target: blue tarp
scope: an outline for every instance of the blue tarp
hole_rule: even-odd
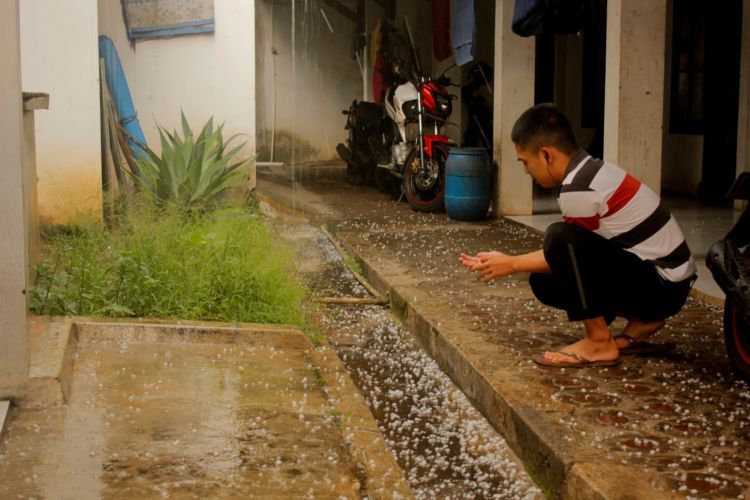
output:
[[[105,77],[122,127],[129,136],[129,146],[132,154],[136,159],[145,153],[137,143],[146,144],[146,140],[141,127],[139,123],[125,75],[113,41],[103,34],[99,38],[99,57],[104,60]]]
[[[456,63],[460,66],[472,61],[473,57],[476,37],[476,26],[474,4],[474,0],[456,0],[454,10],[454,20],[452,34],[452,45]]]

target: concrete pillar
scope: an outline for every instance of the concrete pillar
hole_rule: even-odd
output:
[[[28,378],[28,356],[26,338],[26,242],[22,169],[22,104],[18,0],[6,0],[0,3],[0,103],[0,179],[0,211],[3,215],[0,219],[0,305],[0,396],[15,396],[18,386]]]
[[[737,174],[746,171],[750,171],[750,0],[744,0],[743,5],[743,13],[741,43],[740,70],[740,84],[738,108],[738,129],[737,152],[736,170]]]
[[[532,215],[533,194],[531,178],[526,174],[517,158],[516,152],[510,137],[513,125],[522,112],[534,104],[534,85],[535,41],[533,37],[523,38],[514,34],[510,28],[515,0],[497,0],[495,14],[494,98],[493,159],[498,168],[493,198],[493,215]]]
[[[604,159],[620,166],[647,184],[658,193],[660,189],[661,179],[662,139],[664,97],[666,20],[667,0],[608,0],[607,8],[604,149]]]
[[[35,128],[34,114],[36,110],[47,110],[49,105],[49,95],[41,93],[29,93],[23,92],[23,129],[22,154],[24,205],[25,227],[27,235],[26,239],[27,271],[27,288],[36,283],[36,266],[41,262],[40,230],[38,212],[36,153]],[[27,293],[27,305],[29,295]]]

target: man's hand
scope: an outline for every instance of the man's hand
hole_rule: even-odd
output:
[[[481,252],[474,256],[468,255],[464,253],[460,254],[459,261],[470,270],[478,274],[477,279],[488,282],[498,277],[506,276],[520,272],[543,273],[550,273],[551,270],[546,260],[542,249],[525,254],[514,256],[495,251],[489,252]]]
[[[459,257],[459,261],[466,267],[470,270],[473,270],[474,266],[480,263],[479,256],[474,256],[463,253],[461,253]]]
[[[462,253],[459,259],[462,264],[472,271],[477,273],[477,279],[488,283],[492,280],[498,277],[510,275],[517,271],[514,266],[515,257],[500,252],[494,251],[492,252],[479,252],[476,256],[472,256]]]

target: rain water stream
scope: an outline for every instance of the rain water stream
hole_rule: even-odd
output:
[[[370,305],[350,306],[321,306],[319,321],[329,341],[337,352],[369,406],[394,455],[405,472],[409,484],[418,498],[541,498],[542,494],[531,481],[503,439],[415,341],[411,334],[383,307]],[[295,224],[287,220],[276,225],[284,236],[300,253],[299,261],[311,287],[318,296],[367,296],[367,292],[348,270],[340,255],[321,230],[304,223]]]

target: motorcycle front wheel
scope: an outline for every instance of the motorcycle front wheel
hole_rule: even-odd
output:
[[[748,382],[750,382],[750,326],[743,316],[742,311],[731,298],[727,296],[724,308],[724,332],[726,349],[734,369],[738,376]]]
[[[448,154],[447,148],[433,144],[433,158],[424,155],[425,165],[422,165],[418,148],[414,149],[407,157],[403,177],[403,190],[406,198],[413,210],[421,212],[439,212],[444,211],[445,179],[445,165]]]

